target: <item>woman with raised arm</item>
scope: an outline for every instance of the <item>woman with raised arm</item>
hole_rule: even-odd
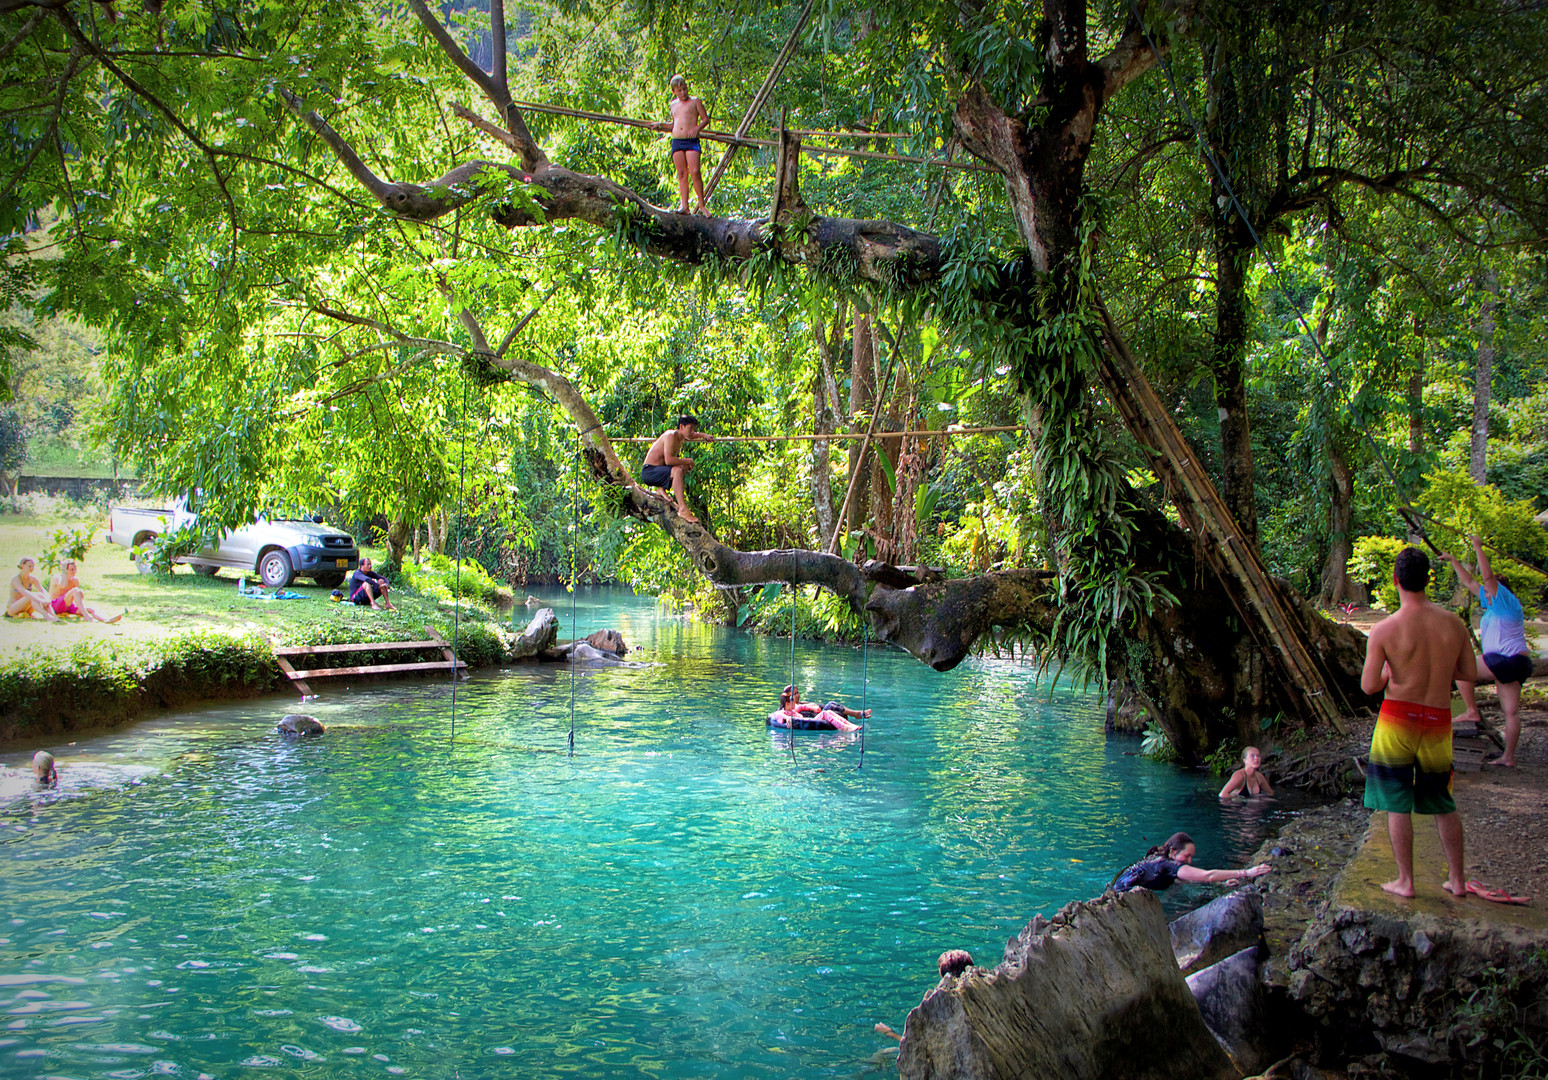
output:
[[[1477,558],[1478,578],[1474,577],[1456,556],[1446,553],[1442,557],[1450,563],[1462,584],[1478,597],[1483,612],[1480,622],[1481,657],[1477,660],[1479,674],[1494,679],[1505,720],[1505,748],[1503,754],[1489,763],[1513,768],[1521,728],[1520,705],[1522,686],[1533,670],[1533,658],[1526,638],[1522,605],[1503,579],[1494,573],[1479,536],[1475,534],[1470,537]],[[1479,718],[1474,683],[1458,681],[1456,685],[1466,707],[1462,718],[1477,722]]]

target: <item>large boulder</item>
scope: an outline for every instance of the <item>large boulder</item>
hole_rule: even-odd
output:
[[[1188,977],[1186,981],[1198,1004],[1205,1023],[1244,1074],[1255,1075],[1275,1059],[1268,1042],[1269,1025],[1265,1023],[1265,990],[1261,977],[1262,951],[1254,944]]]
[[[1264,928],[1262,897],[1255,888],[1244,888],[1221,896],[1207,904],[1173,920],[1169,927],[1173,951],[1185,976],[1198,971],[1242,950],[1263,944]]]
[[[593,632],[584,639],[587,644],[602,652],[610,653],[620,658],[627,654],[628,647],[620,631],[613,629],[606,629]]]
[[[316,737],[325,734],[326,729],[324,725],[313,716],[301,714],[288,714],[281,719],[277,726],[277,731],[283,735],[297,737]]]
[[[553,609],[545,607],[536,612],[523,633],[512,643],[508,651],[508,660],[515,661],[535,657],[551,648],[556,640],[559,629],[559,620]]]
[[[1040,1080],[1206,1080],[1240,1075],[1206,1025],[1172,953],[1167,923],[1158,899],[1148,891],[1137,890],[1068,905],[1049,920],[1037,917],[1007,946],[1003,962],[993,969],[971,968],[958,977],[947,977],[908,1015],[899,1058],[900,1075],[907,1080]]]

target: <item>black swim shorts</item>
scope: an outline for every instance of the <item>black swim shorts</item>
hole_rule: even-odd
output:
[[[670,489],[672,485],[672,470],[670,466],[646,464],[643,469],[640,478],[643,485],[664,489]]]
[[[1482,657],[1489,670],[1494,674],[1497,684],[1524,683],[1531,674],[1534,666],[1533,658],[1528,654],[1505,655],[1494,653],[1487,653]]]
[[[683,139],[673,138],[671,142],[670,154],[674,154],[681,151],[701,152],[701,147],[700,138]]]

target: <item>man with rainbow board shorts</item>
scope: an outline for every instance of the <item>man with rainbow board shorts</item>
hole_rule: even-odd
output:
[[[1417,548],[1407,547],[1397,556],[1393,578],[1400,597],[1399,609],[1371,629],[1361,681],[1361,690],[1370,695],[1385,694],[1372,739],[1364,800],[1366,808],[1387,811],[1389,835],[1398,873],[1396,879],[1381,885],[1390,895],[1414,897],[1412,813],[1433,814],[1449,871],[1443,887],[1455,897],[1466,897],[1468,890],[1463,875],[1464,830],[1451,791],[1452,770],[1451,683],[1476,680],[1476,667],[1467,631],[1458,617],[1430,602],[1425,592],[1430,576],[1429,558]]]
[[[1448,553],[1443,556],[1453,567],[1462,585],[1478,596],[1483,613],[1480,620],[1480,642],[1483,655],[1477,660],[1478,676],[1494,678],[1505,723],[1505,745],[1503,754],[1488,763],[1513,768],[1521,729],[1520,706],[1523,684],[1532,673],[1534,662],[1525,632],[1523,607],[1504,580],[1494,573],[1479,536],[1470,537],[1476,555],[1479,574],[1476,580],[1456,557]],[[1474,682],[1459,681],[1458,689],[1467,709],[1460,719],[1479,721]]]

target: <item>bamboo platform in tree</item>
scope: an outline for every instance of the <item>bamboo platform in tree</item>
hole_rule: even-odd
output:
[[[273,651],[281,670],[304,697],[314,696],[306,680],[319,678],[358,675],[377,675],[415,672],[460,670],[466,668],[466,663],[457,659],[451,645],[434,628],[426,626],[427,640],[286,647],[276,647]],[[290,660],[295,657],[370,652],[415,651],[437,649],[442,653],[442,660],[303,669],[297,669]]]

